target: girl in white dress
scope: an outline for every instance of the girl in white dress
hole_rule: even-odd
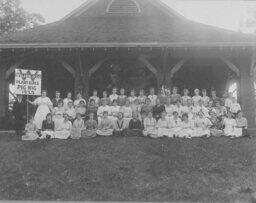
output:
[[[167,101],[165,107],[165,108],[167,115],[167,119],[170,120],[170,119],[173,115],[174,107],[171,103],[171,99],[169,96],[166,101]]]
[[[209,137],[210,135],[210,127],[212,124],[210,120],[206,117],[202,111],[201,110],[198,114],[197,118],[195,120],[195,126],[194,133],[193,137],[200,137],[204,136]]]
[[[113,106],[109,107],[111,108],[111,110],[109,118],[110,118],[114,123],[116,119],[117,121],[118,114],[120,111],[120,106],[117,105],[117,100],[113,100]]]
[[[193,103],[194,105],[198,105],[200,99],[201,101],[202,97],[198,94],[200,93],[199,89],[195,89],[194,92],[194,96],[192,97]]]
[[[202,98],[203,104],[206,108],[207,107],[210,100],[210,99],[207,95],[207,91],[208,90],[204,89],[202,91]]]
[[[63,100],[64,104],[64,108],[67,109],[68,105],[69,102],[73,102],[72,98],[72,94],[73,93],[69,92],[67,93],[67,97]]]
[[[128,99],[130,103],[130,104],[134,104],[134,103],[137,98],[135,95],[136,95],[135,90],[131,90],[130,94],[130,98],[129,96]]]
[[[63,115],[64,119],[63,121],[58,128],[55,128],[54,138],[59,139],[67,139],[71,136],[72,124],[69,120],[68,116],[66,113]]]
[[[129,100],[127,100],[125,104],[125,106],[121,107],[120,111],[123,113],[125,124],[125,126],[128,126],[129,123],[132,118],[132,108],[131,108]]]
[[[182,117],[181,129],[177,134],[178,137],[185,138],[192,138],[194,131],[194,122],[188,119],[188,115],[187,114],[183,114]]]
[[[77,96],[75,101],[74,102],[74,106],[75,108],[79,105],[82,100],[85,104],[86,106],[86,102],[85,99],[82,98],[82,94],[80,92],[76,94],[78,95]]]
[[[161,118],[158,120],[157,125],[157,137],[165,137],[163,136],[169,137],[170,135],[170,128],[168,120],[166,118],[166,111],[164,111],[161,114]]]
[[[92,100],[94,100],[97,107],[100,105],[100,98],[98,96],[98,91],[97,90],[93,90],[93,95],[89,98],[89,102]]]
[[[170,120],[170,126],[171,130],[170,128],[171,134],[170,133],[171,137],[176,137],[181,129],[181,124],[182,122],[179,116],[178,112],[174,111],[173,114],[172,118]]]
[[[223,124],[225,126],[224,129],[224,135],[227,136],[232,137],[232,138],[236,137],[235,129],[237,125],[236,120],[232,118],[232,114],[229,110],[227,113],[227,117],[225,119],[224,117]]]
[[[42,128],[42,123],[45,119],[47,114],[50,113],[53,105],[51,101],[47,96],[47,92],[45,91],[46,90],[42,91],[42,96],[37,98],[34,102],[32,102],[28,100],[29,103],[34,105],[38,106],[37,110],[36,111],[34,119],[35,119],[35,123],[38,129],[41,130]]]
[[[148,136],[153,138],[157,138],[157,132],[156,125],[157,125],[156,121],[153,117],[153,116],[152,112],[149,112],[147,117],[144,120],[144,124],[143,122],[144,127],[143,134],[144,136]]]
[[[117,88],[114,87],[112,90],[112,93],[109,97],[111,103],[112,105],[113,100],[117,100],[118,99]]]
[[[103,117],[103,113],[106,112],[107,112],[109,116],[111,113],[111,107],[107,105],[107,100],[103,99],[105,100],[102,100],[102,106],[99,107],[97,111],[98,123],[99,126],[101,124],[101,120]]]
[[[39,138],[39,136],[37,132],[37,128],[35,124],[34,123],[34,118],[32,117],[29,118],[29,123],[26,124],[25,131],[26,133],[23,137],[22,135],[22,140],[25,141],[31,140],[35,140]]]
[[[155,89],[154,88],[150,88],[150,93],[148,97],[149,98],[151,102],[151,106],[155,106],[156,104],[157,95],[155,95]]]
[[[69,120],[72,121],[75,119],[76,115],[76,111],[73,105],[73,103],[74,102],[70,101],[69,100],[68,105],[65,112],[68,116]]]
[[[74,139],[80,139],[81,137],[81,133],[84,128],[84,120],[82,118],[80,113],[77,113],[76,116],[76,120],[74,121],[71,133],[71,138]]]
[[[144,91],[142,88],[139,92],[139,96],[138,97],[139,103],[140,105],[144,105],[146,101],[145,101],[147,97],[144,95]]]
[[[182,105],[185,105],[188,101],[189,100],[192,98],[189,96],[189,90],[188,89],[184,89],[183,91],[183,95],[181,99],[182,101]]]

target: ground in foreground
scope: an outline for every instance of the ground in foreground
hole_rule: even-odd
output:
[[[13,136],[4,135],[0,137],[0,199],[17,200],[58,200],[133,201],[213,201],[229,202],[248,200],[256,190],[256,139],[252,138],[234,139],[223,138],[179,139],[160,139],[156,140],[139,137],[125,137],[97,138],[89,140],[54,140],[46,141],[22,142]]]

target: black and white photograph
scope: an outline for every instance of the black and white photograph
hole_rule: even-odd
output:
[[[107,202],[215,202],[256,203],[256,0],[78,0],[0,0],[0,201],[54,201]]]

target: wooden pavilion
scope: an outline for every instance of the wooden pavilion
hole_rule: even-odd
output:
[[[0,38],[0,78],[0,94],[0,117],[4,117],[7,111],[9,84],[13,82],[15,68],[22,68],[41,69],[43,73],[43,88],[48,90],[52,97],[55,90],[59,90],[63,92],[70,90],[74,92],[81,91],[87,97],[94,87],[103,88],[108,86],[107,82],[112,81],[117,86],[124,81],[130,84],[130,88],[142,88],[151,85],[156,87],[176,85],[181,89],[186,87],[192,90],[197,87],[209,90],[214,89],[221,93],[226,89],[231,80],[237,82],[239,87],[239,100],[251,127],[255,126],[255,92],[254,83],[256,70],[255,64],[256,56],[255,47],[256,43],[255,36],[238,33],[190,21],[167,6],[159,0],[87,0],[84,4],[57,22],[40,26]],[[123,74],[121,78],[117,79],[119,74]],[[128,76],[132,78],[126,80]]]

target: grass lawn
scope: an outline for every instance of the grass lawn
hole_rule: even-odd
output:
[[[67,140],[63,141],[58,140],[27,142],[22,142],[10,135],[1,135],[0,140],[0,199],[15,200],[92,200],[99,201],[103,200],[114,201],[215,201],[230,202],[248,200],[252,193],[256,191],[256,139],[243,138],[231,140],[227,138],[181,139],[160,139],[156,140],[139,137],[115,138],[97,138],[89,140]]]

